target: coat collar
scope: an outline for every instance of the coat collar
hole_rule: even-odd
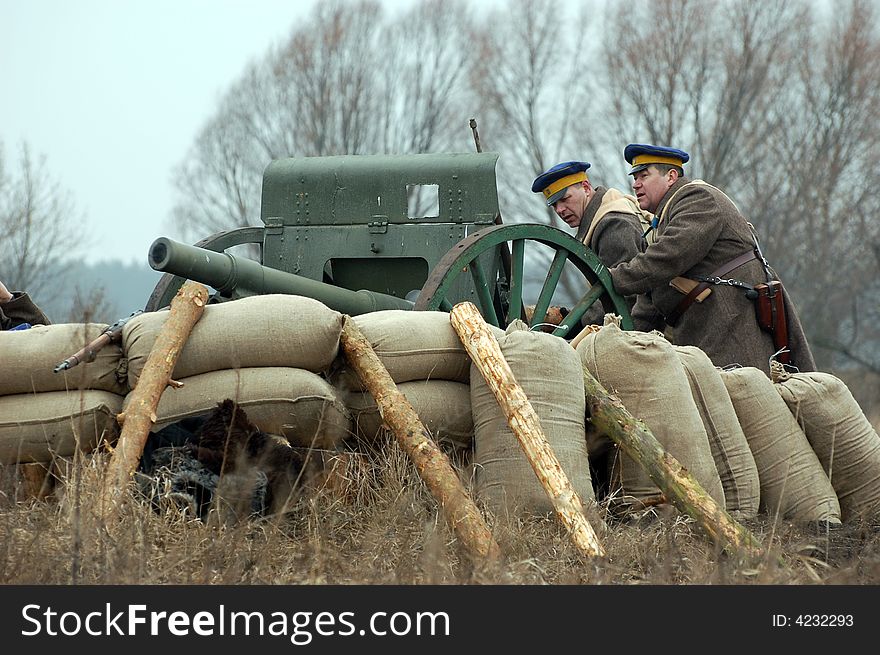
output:
[[[601,186],[594,187],[594,194],[586,206],[579,225],[576,237],[580,241],[587,232],[595,215],[602,203],[603,198],[608,188]]]
[[[682,176],[670,187],[659,203],[653,215],[660,217],[666,205],[674,194],[682,187],[691,181],[686,176]]]

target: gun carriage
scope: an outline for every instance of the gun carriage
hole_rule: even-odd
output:
[[[540,244],[553,254],[529,322],[532,326],[543,322],[568,262],[583,277],[582,294],[555,333],[564,336],[594,302],[601,302],[606,311],[621,315],[624,329],[633,327],[625,301],[614,291],[610,275],[592,251],[564,231],[542,224],[501,224],[495,170],[498,153],[482,153],[312,157],[283,159],[271,162],[263,173],[260,227],[245,227],[214,234],[190,246],[161,237],[150,246],[149,263],[153,269],[165,272],[144,308],[151,312],[168,305],[185,279],[193,279],[216,289],[215,299],[220,301],[258,294],[285,293],[309,296],[337,310],[354,315],[383,309],[450,310],[454,304],[467,300],[475,304],[489,323],[503,328],[516,318],[526,318],[523,297],[527,248]],[[259,252],[259,260],[226,251],[247,244]]]

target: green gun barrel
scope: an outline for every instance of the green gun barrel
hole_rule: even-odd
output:
[[[366,290],[353,291],[261,265],[253,260],[177,242],[165,237],[160,237],[154,241],[149,250],[148,259],[150,266],[155,270],[168,273],[199,282],[215,289],[223,296],[236,297],[279,293],[306,296],[319,301],[335,310],[352,316],[376,311],[392,309],[412,310],[413,302],[390,295]]]

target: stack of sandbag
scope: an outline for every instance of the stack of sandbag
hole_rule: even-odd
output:
[[[438,443],[461,449],[470,449],[474,433],[469,382],[470,359],[450,322],[449,313],[433,311],[383,310],[353,317],[354,322],[371,345],[393,380],[412,406],[427,429]],[[388,435],[374,399],[351,369],[344,366],[332,378],[352,415],[357,439],[372,444]]]
[[[792,413],[822,465],[839,500],[843,520],[873,519],[880,515],[880,438],[843,381],[833,375],[821,372],[793,373],[771,366],[773,385]]]
[[[734,519],[751,519],[758,514],[760,503],[760,482],[757,467],[745,435],[740,425],[732,402],[722,379],[720,372],[702,350],[693,346],[674,346],[688,379],[692,396],[707,434],[712,455],[723,488],[727,511]]]
[[[56,366],[99,336],[108,326],[104,324],[87,323],[83,324],[59,324],[12,331],[0,331],[0,463],[49,462],[55,457],[69,457],[77,451],[90,452],[103,440],[112,441],[118,436],[117,417],[128,389],[125,371],[125,361],[119,344],[111,343],[99,351],[95,360],[58,373],[52,372]]]
[[[830,523],[840,523],[841,512],[838,498],[813,448],[783,399],[765,373],[753,366],[721,371],[722,379],[727,389],[756,464],[760,481],[761,509],[774,517],[802,521],[826,521]]]
[[[524,323],[515,320],[504,334],[497,337],[502,352],[515,378],[536,412],[545,436],[564,472],[583,503],[590,503],[595,500],[590,473],[585,433],[585,401],[582,369],[577,354],[565,340],[540,332],[530,332]],[[496,514],[510,516],[522,514],[548,514],[554,509],[498,402],[476,365],[470,365],[471,402],[474,424],[474,460],[476,471],[476,495]]]
[[[351,418],[342,401],[324,376],[338,354],[343,315],[312,299],[296,295],[273,294],[208,305],[186,341],[171,377],[184,385],[180,388],[169,387],[164,391],[157,409],[155,428],[159,429],[186,418],[210,412],[221,401],[229,397],[244,409],[249,419],[263,431],[284,436],[295,446],[333,448],[351,433]],[[128,383],[133,390],[169,311],[143,313],[128,322],[123,331],[122,346],[128,361]]]
[[[726,507],[724,488],[715,465],[707,433],[691,392],[688,376],[676,350],[659,332],[648,333],[622,330],[612,321],[598,331],[587,335],[576,347],[583,366],[611,393],[617,396],[632,415],[643,421],[662,446],[686,468],[720,507]],[[642,466],[623,452],[618,450],[616,457],[611,458],[610,491],[624,501],[651,501],[661,494]],[[590,442],[591,452],[609,448],[607,436]]]

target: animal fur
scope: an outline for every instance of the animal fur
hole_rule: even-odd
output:
[[[310,457],[301,450],[292,448],[287,440],[280,436],[264,432],[251,422],[243,409],[229,398],[217,404],[217,406],[195,433],[192,446],[198,462],[222,478],[217,493],[220,501],[239,518],[243,507],[248,507],[257,476],[261,472],[268,477],[270,494],[267,500],[270,513],[283,511],[315,474],[321,462],[321,457]]]

